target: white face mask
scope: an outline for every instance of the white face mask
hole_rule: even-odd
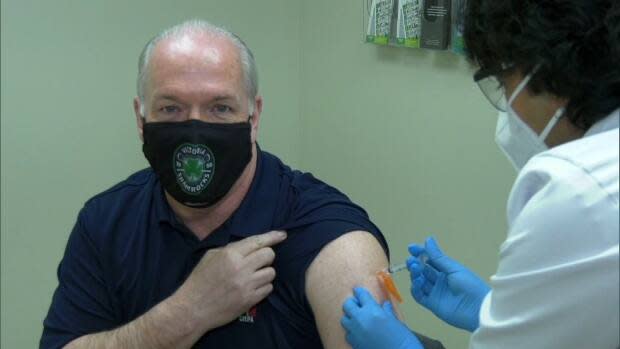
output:
[[[515,168],[518,171],[535,155],[548,149],[545,140],[550,132],[564,113],[564,108],[559,108],[555,113],[540,135],[538,135],[521,119],[511,106],[514,100],[527,84],[531,78],[533,73],[529,73],[517,87],[508,101],[507,106],[507,112],[499,112],[495,140],[498,145]]]

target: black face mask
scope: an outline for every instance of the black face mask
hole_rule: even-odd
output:
[[[167,192],[176,200],[189,207],[201,208],[213,205],[228,193],[251,159],[251,126],[250,122],[228,124],[210,123],[197,120],[191,120],[182,122],[151,122],[143,124],[143,152]]]

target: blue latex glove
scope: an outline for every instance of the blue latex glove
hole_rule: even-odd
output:
[[[354,288],[354,296],[347,299],[343,305],[344,315],[340,321],[346,332],[346,341],[355,349],[423,349],[422,345],[417,338],[394,314],[392,306],[390,302],[385,302],[382,307],[376,302],[371,294],[365,288]]]
[[[409,251],[412,256],[407,261],[407,265],[410,272],[412,284],[411,291],[413,298],[420,304],[431,311],[439,318],[451,325],[472,332],[479,327],[479,314],[483,299],[490,290],[486,283],[468,269],[451,258],[443,254],[434,238],[427,238],[424,247],[415,244],[409,245]],[[425,253],[429,259],[423,264],[420,258]]]

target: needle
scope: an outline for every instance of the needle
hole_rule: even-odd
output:
[[[402,270],[403,270],[407,269],[407,265],[406,263],[402,263],[402,264],[395,265],[391,265],[388,269],[389,273],[393,274]]]
[[[389,273],[393,274],[400,271],[407,269],[407,264],[405,261],[405,263],[393,265],[389,266],[388,271]],[[428,259],[428,257],[425,252],[418,257],[423,264],[425,264]]]

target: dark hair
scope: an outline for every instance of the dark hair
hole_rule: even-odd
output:
[[[566,114],[573,124],[585,130],[620,106],[620,0],[466,0],[464,38],[468,56],[471,62],[485,69],[495,69],[507,63],[525,75],[540,63],[540,68],[528,84],[528,89],[537,95],[543,91],[568,100]]]

